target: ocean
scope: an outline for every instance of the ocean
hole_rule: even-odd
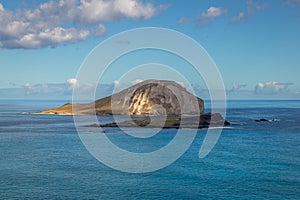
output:
[[[0,199],[300,199],[300,101],[271,101],[266,100],[262,101],[228,101],[228,106],[226,119],[233,124],[229,127],[225,128],[213,150],[204,158],[200,159],[197,155],[207,130],[199,130],[190,148],[176,161],[170,165],[157,171],[139,174],[125,173],[110,168],[100,162],[89,153],[81,141],[76,131],[72,116],[36,115],[27,113],[53,108],[67,102],[58,101],[0,100]],[[165,145],[176,135],[177,129],[164,129],[159,133],[160,137],[148,139],[135,138],[132,141],[117,128],[106,128],[105,132],[113,142],[134,152],[152,151]],[[259,118],[275,119],[271,122],[253,122]],[[113,119],[109,117],[99,117],[99,121],[107,122]]]

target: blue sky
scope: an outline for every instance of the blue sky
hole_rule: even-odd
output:
[[[76,74],[81,64],[88,54],[94,48],[102,41],[115,34],[132,28],[151,27],[162,27],[177,30],[193,38],[205,48],[217,65],[222,75],[229,99],[300,99],[300,33],[300,0],[258,0],[214,1],[178,0],[174,1],[144,0],[113,0],[109,1],[99,0],[69,0],[53,1],[45,0],[41,1],[33,0],[16,1],[2,0],[0,6],[0,99],[6,99],[23,98],[30,99],[49,98],[68,99],[75,80]],[[106,84],[114,84],[115,80],[106,78]],[[121,46],[127,41],[119,41]]]

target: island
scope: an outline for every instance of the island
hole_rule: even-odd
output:
[[[131,116],[131,120],[118,123],[100,124],[93,124],[90,126],[115,127],[146,127],[153,128],[161,126],[161,122],[164,118],[164,123],[163,128],[206,128],[210,126],[226,126],[231,124],[218,113],[204,113],[204,101],[200,98],[192,94],[179,84],[173,81],[163,80],[146,80],[105,98],[99,99],[94,102],[83,104],[72,104],[68,103],[56,108],[39,112],[38,114],[76,115],[124,115]]]

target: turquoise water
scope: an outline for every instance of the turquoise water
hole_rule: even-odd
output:
[[[63,101],[0,101],[0,199],[146,199],[264,199],[300,199],[300,101],[228,101],[227,119],[234,123],[231,127],[224,130],[218,142],[212,151],[203,159],[198,159],[198,153],[205,134],[205,130],[199,131],[193,143],[186,153],[174,163],[163,169],[154,172],[142,174],[128,174],[111,169],[98,161],[85,149],[78,136],[71,116],[30,115],[21,113],[42,110],[63,104]],[[176,133],[175,129],[163,130],[158,137],[151,139],[130,139],[122,134],[119,129],[107,128],[106,133],[112,141],[125,148],[135,151],[151,150],[162,147],[172,139]],[[269,123],[254,123],[257,118],[278,119]],[[100,117],[99,121],[110,121],[111,117]]]

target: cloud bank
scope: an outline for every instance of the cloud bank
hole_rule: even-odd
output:
[[[148,20],[160,12],[169,8],[169,5],[160,5],[156,7],[151,3],[147,3],[141,0],[112,0],[108,1],[104,0],[61,0],[57,1],[51,0],[40,4],[37,8],[31,9],[25,9],[13,11],[7,10],[0,2],[0,48],[8,49],[13,48],[22,48],[26,49],[35,48],[41,48],[49,46],[55,47],[60,44],[73,43],[87,39],[91,37],[98,37],[103,35],[108,31],[104,24],[112,21],[116,21],[124,19],[143,19]]]
[[[22,86],[25,95],[35,97],[43,95],[52,96],[69,97],[72,95],[73,89],[76,89],[78,94],[79,94],[84,98],[88,94],[93,93],[96,87],[95,94],[97,98],[102,98],[110,95],[114,92],[118,92],[133,85],[137,84],[143,81],[142,79],[137,79],[127,82],[122,83],[116,80],[112,83],[102,83],[97,85],[90,83],[84,83],[80,82],[75,78],[69,78],[63,83],[52,83],[34,84],[28,83]]]
[[[269,95],[279,94],[286,93],[288,91],[288,87],[294,84],[292,83],[281,83],[273,81],[272,82],[260,83],[257,84],[254,91],[254,94]]]
[[[47,83],[35,84],[27,83],[21,87],[7,88],[0,88],[0,97],[6,99],[71,99],[73,90],[75,87],[82,100],[86,100],[86,95],[95,92],[96,99],[102,98],[110,95],[115,92],[118,92],[142,81],[141,79],[131,80],[120,82],[117,80],[111,83],[102,83],[97,86],[95,84],[87,83],[81,83],[75,78],[69,78],[63,83]],[[226,90],[229,99],[264,99],[268,98],[291,99],[300,99],[300,92],[298,91],[288,90],[294,83],[283,83],[272,81],[271,82],[259,83],[252,89],[247,89],[245,84],[234,83],[231,89]],[[210,93],[204,85],[200,84],[192,84],[192,87],[196,95],[205,99],[210,99]],[[176,82],[184,87],[189,87],[181,82]],[[221,91],[215,90],[213,92],[219,92]],[[186,89],[190,91],[191,87]]]

